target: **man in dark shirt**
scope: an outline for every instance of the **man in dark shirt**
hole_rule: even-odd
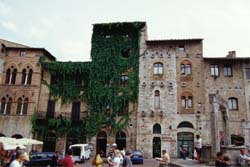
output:
[[[123,160],[122,167],[132,167],[132,162],[130,158],[132,154],[133,153],[129,150],[128,150],[125,155],[124,159]]]

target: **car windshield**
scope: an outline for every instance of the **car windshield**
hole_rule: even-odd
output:
[[[81,153],[81,147],[71,147],[71,149],[73,153],[73,155],[75,155],[79,156]]]
[[[133,155],[142,155],[141,151],[136,151],[138,150],[134,151],[133,150]]]

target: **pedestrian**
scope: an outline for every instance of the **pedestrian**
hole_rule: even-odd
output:
[[[243,148],[240,150],[240,154],[238,156],[238,162],[240,166],[245,166],[243,167],[247,166],[250,166],[249,163],[250,165],[250,157],[248,157],[246,156],[246,152],[245,148]]]
[[[115,157],[114,152],[117,146],[116,142],[115,144],[114,142],[111,147],[111,149],[108,155],[107,161],[109,166],[109,167],[113,167],[112,164],[113,166],[113,161]]]
[[[119,150],[117,148],[114,152],[114,154],[115,156],[113,161],[112,164],[113,167],[120,167],[121,163],[121,154]]]
[[[27,153],[25,151],[21,150],[17,150],[15,156],[16,157],[15,160],[12,161],[9,167],[21,167],[23,166],[23,162],[28,161],[29,161],[29,157]]]
[[[73,167],[74,162],[73,161],[72,154],[72,150],[69,149],[67,152],[67,155],[63,158],[62,163],[62,167]]]
[[[181,147],[181,155],[184,160],[186,160],[187,154],[187,146],[186,148],[183,144]]]
[[[133,153],[129,150],[127,151],[126,152],[123,160],[122,167],[132,167],[132,162],[130,158],[132,154]]]
[[[197,153],[197,161],[200,163],[202,148],[202,140],[200,135],[198,133],[196,136],[195,147],[195,149]]]
[[[222,152],[218,152],[217,155],[217,157],[215,163],[215,167],[222,167],[223,159],[223,153]]]
[[[59,152],[55,151],[51,159],[51,165],[52,167],[56,167],[57,165],[58,157],[58,153]]]
[[[103,160],[102,159],[100,155],[102,153],[98,153],[95,157],[94,160],[95,162],[94,163],[96,167],[102,167]],[[92,162],[92,164],[93,164],[93,163]]]
[[[170,158],[165,149],[163,150],[162,151],[162,157],[160,158],[156,157],[158,158],[154,158],[158,161],[159,161],[159,167],[164,167],[164,166],[169,164],[170,162]]]

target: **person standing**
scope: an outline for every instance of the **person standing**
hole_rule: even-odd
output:
[[[59,152],[55,151],[52,157],[51,161],[51,165],[52,167],[56,167],[57,165],[58,157],[58,153]]]
[[[95,160],[96,158],[96,167],[102,167],[103,160],[102,159],[100,155],[101,154],[97,154]]]
[[[113,161],[112,164],[113,167],[120,167],[121,161],[121,156],[120,151],[116,149],[114,152],[114,154],[115,156]]]
[[[170,158],[165,149],[163,150],[162,151],[162,158],[155,158],[157,161],[161,161],[159,163],[159,167],[162,167],[169,164],[170,162]]]
[[[123,160],[122,167],[132,167],[132,162],[130,158],[132,154],[133,153],[129,150],[127,151],[126,152]]]
[[[196,136],[195,147],[195,149],[197,153],[197,161],[200,163],[202,148],[202,140],[200,135],[198,133]]]
[[[117,146],[116,142],[115,144],[114,142],[111,147],[111,149],[108,156],[107,160],[109,167],[113,167],[113,161],[115,157],[114,152]]]
[[[9,167],[22,167],[24,161],[29,161],[29,157],[27,153],[25,151],[21,150],[17,150],[16,153],[15,158],[16,156],[15,160],[12,161]]]
[[[72,152],[73,151],[69,150],[68,149],[67,154],[63,159],[62,162],[62,167],[73,167],[74,162],[73,161],[72,156]]]

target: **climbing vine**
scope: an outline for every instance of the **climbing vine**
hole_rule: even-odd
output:
[[[139,48],[140,30],[145,26],[145,22],[135,22],[131,23],[122,23],[100,24],[95,24],[93,28],[91,56],[92,62],[47,62],[43,59],[40,59],[40,63],[44,69],[49,71],[51,75],[58,78],[50,83],[42,82],[50,87],[50,95],[54,97],[61,98],[63,103],[70,102],[75,99],[85,101],[88,105],[89,114],[83,121],[84,130],[88,137],[90,138],[96,134],[103,127],[108,126],[116,131],[120,131],[128,125],[130,114],[134,111],[130,111],[122,116],[118,117],[117,116],[124,111],[124,107],[130,102],[135,103],[138,98],[138,91],[139,79],[138,75],[139,71]],[[57,128],[61,127],[62,123],[55,120],[50,120],[49,125]],[[71,128],[72,122],[64,122],[65,129],[61,128],[64,132]]]

